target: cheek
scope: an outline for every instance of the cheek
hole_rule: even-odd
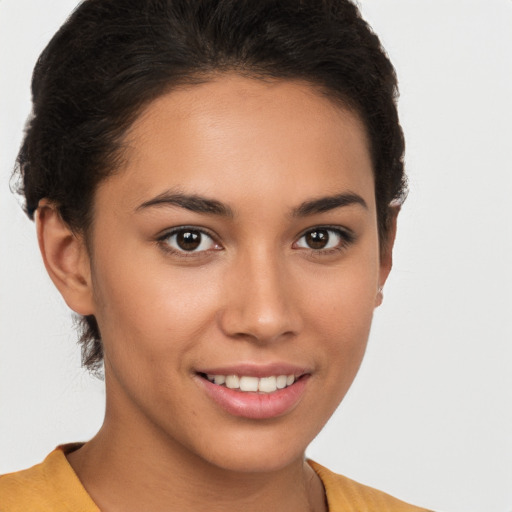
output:
[[[336,268],[331,268],[313,273],[303,272],[303,277],[310,282],[304,284],[304,289],[309,289],[310,294],[309,306],[319,320],[319,324],[330,330],[334,339],[344,331],[349,339],[348,332],[367,331],[372,318],[378,286],[379,267],[377,253],[370,249],[356,252]]]
[[[177,269],[169,265],[154,265],[149,261],[135,261],[131,258],[119,257],[99,260],[93,272],[96,306],[96,314],[102,335],[106,353],[127,359],[131,357],[152,364],[165,355],[167,359],[172,353],[191,349],[203,330],[214,321],[215,315],[214,305],[218,302],[218,280],[198,269]]]
[[[311,335],[316,337],[318,345],[318,354],[322,359],[322,368],[340,390],[346,392],[357,372],[365,351],[373,317],[378,278],[378,257],[373,251],[359,253],[353,261],[348,261],[336,271],[331,271],[321,278],[311,279],[310,287],[317,291],[309,296],[307,310]]]

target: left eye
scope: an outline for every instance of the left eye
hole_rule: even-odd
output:
[[[296,243],[296,247],[317,250],[323,250],[341,247],[348,242],[348,234],[333,228],[315,228],[308,231],[301,236]]]
[[[217,248],[218,244],[207,234],[200,230],[189,228],[182,228],[175,230],[161,239],[173,250],[179,252],[201,252]]]

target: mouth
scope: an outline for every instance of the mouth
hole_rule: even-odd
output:
[[[235,375],[209,374],[199,373],[199,376],[218,386],[222,386],[229,389],[249,393],[258,393],[265,394],[274,393],[279,390],[285,389],[294,384],[299,379],[304,376],[295,376],[294,374],[284,375],[275,375],[260,377],[245,375]]]
[[[287,414],[296,408],[304,396],[311,374],[294,368],[277,368],[273,371],[266,369],[265,371],[261,370],[239,368],[237,372],[219,369],[212,372],[196,372],[196,380],[207,396],[226,413],[233,416],[256,420],[276,418]]]

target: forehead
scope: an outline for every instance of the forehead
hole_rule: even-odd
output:
[[[298,82],[246,78],[235,75],[225,75],[211,81],[174,90],[154,100],[136,120],[127,134],[125,144],[125,164],[122,170],[107,181],[108,186],[115,185],[125,201],[133,206],[166,189],[175,188],[216,197],[228,203],[252,194],[271,195],[280,189],[291,200],[301,201],[305,195],[313,196],[348,190],[364,195],[368,205],[374,204],[372,167],[367,136],[363,124],[356,114],[334,102],[310,85]]]

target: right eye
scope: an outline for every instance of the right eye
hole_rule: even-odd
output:
[[[221,249],[221,246],[215,242],[211,236],[199,229],[195,228],[181,227],[173,230],[160,238],[160,242],[165,244],[166,248],[174,252],[183,253],[199,253],[210,250],[217,250]]]

